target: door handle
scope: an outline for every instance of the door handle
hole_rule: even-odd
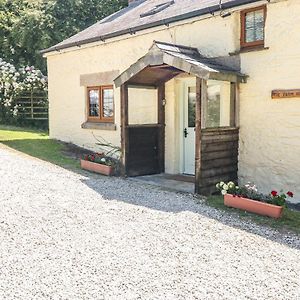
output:
[[[187,128],[185,128],[184,131],[184,137],[187,138],[188,134]]]

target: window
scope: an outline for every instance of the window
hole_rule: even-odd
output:
[[[196,112],[195,108],[196,102],[196,87],[189,87],[188,90],[188,127],[195,127]]]
[[[175,1],[173,0],[171,1],[170,1],[160,4],[157,5],[153,8],[146,12],[141,14],[140,16],[141,18],[153,15],[157,13],[162,11],[175,3]]]
[[[205,106],[204,112],[205,116],[204,118],[205,122],[205,128],[212,128],[234,126],[234,118],[232,114],[235,108],[234,109],[233,97],[231,87],[231,82],[212,80],[208,80],[207,85],[207,102]]]
[[[241,47],[243,48],[247,47],[264,46],[265,27],[266,11],[266,6],[261,6],[263,7],[259,7],[245,10],[241,12]]]
[[[100,87],[92,87],[88,88],[87,98],[88,110],[88,120],[95,122],[114,122],[114,105],[113,90],[113,86],[102,86]]]

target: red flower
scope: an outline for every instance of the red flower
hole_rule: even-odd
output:
[[[289,191],[288,190],[287,195],[292,198],[294,197],[294,196],[293,192]]]
[[[278,192],[276,191],[272,191],[271,194],[274,198],[275,197],[278,195]]]
[[[91,157],[91,161],[94,161],[95,160],[95,156],[93,154]]]

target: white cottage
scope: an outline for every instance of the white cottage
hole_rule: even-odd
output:
[[[300,201],[300,34],[300,0],[294,0],[138,0],[129,2],[128,7],[108,17],[74,36],[43,52],[48,64],[50,112],[50,137],[96,150],[94,134],[122,148],[123,175],[132,176],[159,173],[194,176],[196,192],[206,194],[212,192],[217,181],[230,179],[242,182],[254,182],[265,192],[275,189],[293,190]]]

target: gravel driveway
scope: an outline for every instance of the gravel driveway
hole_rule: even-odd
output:
[[[72,299],[103,299],[107,300],[162,299],[166,300],[215,299],[300,299],[300,237],[289,235],[281,235],[272,230],[244,222],[235,217],[231,217],[203,204],[197,204],[192,196],[165,191],[146,185],[141,185],[130,180],[97,176],[88,173],[80,175],[0,146],[0,240],[0,299]]]

